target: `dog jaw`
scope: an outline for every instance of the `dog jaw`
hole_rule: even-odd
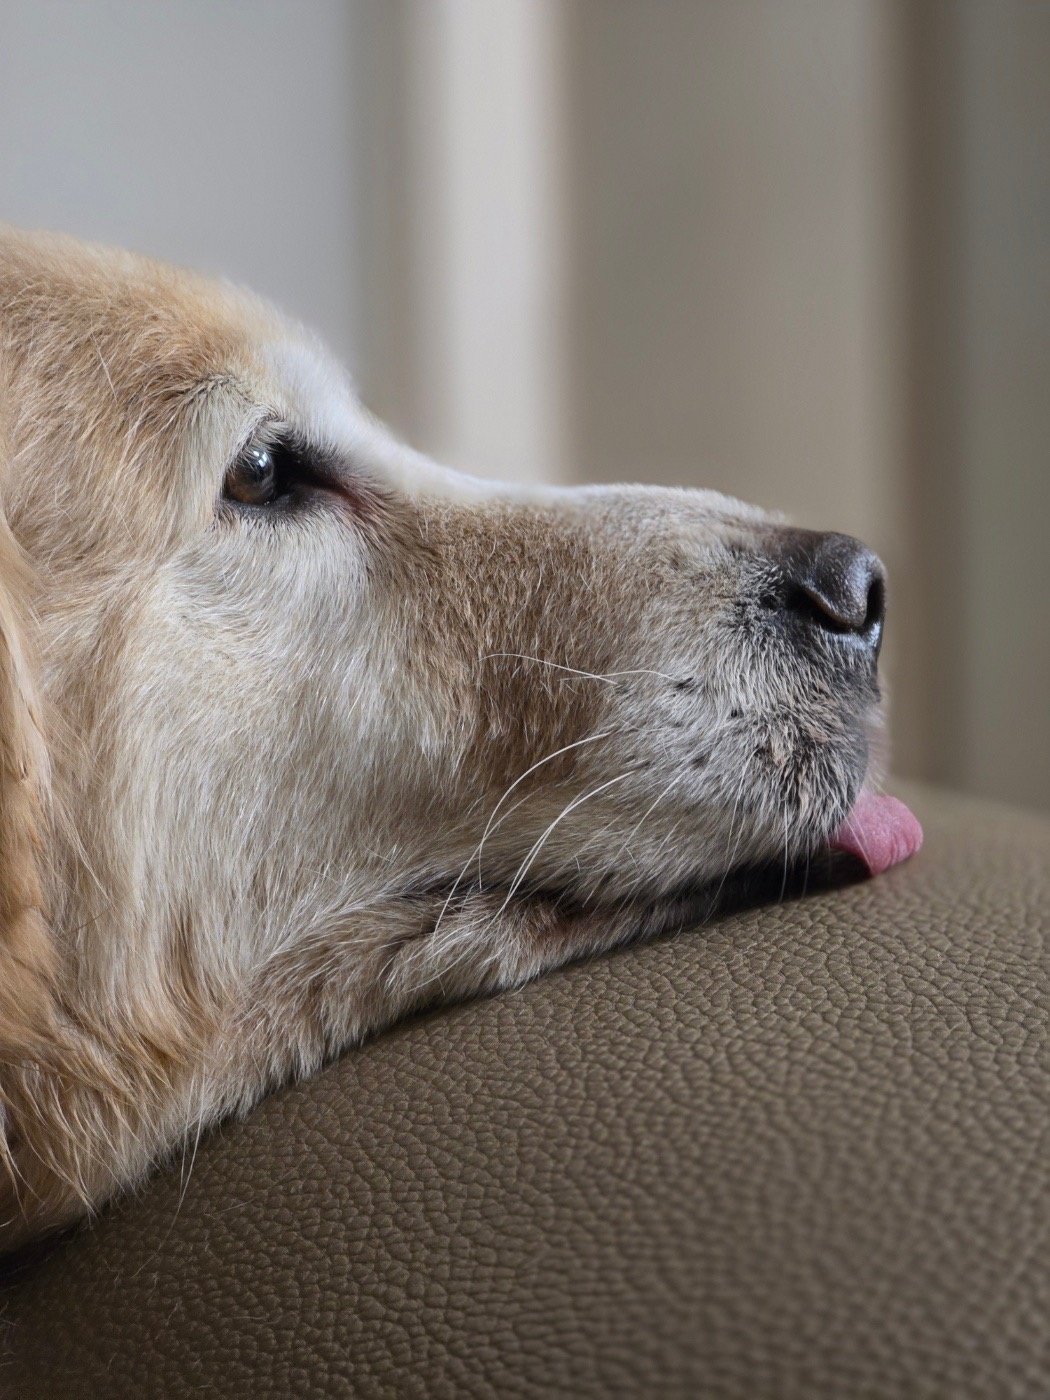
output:
[[[0,952],[20,991],[0,1001],[0,1090],[9,1177],[6,1244],[92,1210],[208,1123],[420,1004],[510,986],[571,958],[697,918],[706,884],[749,862],[807,857],[844,820],[862,785],[879,704],[872,660],[822,641],[804,647],[765,604],[780,525],[758,510],[710,493],[640,489],[514,489],[456,475],[403,448],[363,412],[339,374],[308,339],[250,298],[126,255],[14,234],[0,237],[0,366],[4,503],[24,564],[1,560],[10,601],[0,625],[15,666],[5,679],[13,715],[5,762],[21,786],[3,801],[0,871],[9,891]],[[324,466],[294,501],[275,510],[222,500],[227,466],[256,434],[299,442]],[[23,755],[42,732],[49,752],[29,766]]]

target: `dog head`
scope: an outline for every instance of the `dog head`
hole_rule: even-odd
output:
[[[246,295],[128,255],[8,231],[0,239],[0,748],[0,1097],[13,1229],[58,1223],[99,1202],[190,1132],[422,1001],[509,985],[586,950],[685,920],[693,896],[741,865],[808,859],[849,814],[869,775],[885,592],[880,562],[853,539],[798,531],[754,508],[712,493],[632,488],[514,489],[456,475],[405,449],[369,416],[315,342]]]

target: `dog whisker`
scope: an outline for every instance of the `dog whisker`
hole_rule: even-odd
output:
[[[601,793],[633,776],[633,770],[628,770],[598,785],[567,804],[536,841],[520,865],[511,883],[500,912],[504,909],[520,887],[543,847],[557,826],[569,815],[585,803]]]
[[[643,675],[653,676],[673,683],[677,678],[666,673],[646,668],[635,668],[603,673],[589,672],[525,653],[493,652],[480,657],[482,662],[494,659],[515,659],[531,662],[581,678],[600,681],[612,685],[619,679],[626,676]]]
[[[532,764],[507,787],[493,808],[481,837],[453,884],[439,917],[434,933],[438,932],[446,910],[459,888],[469,869],[476,859],[478,863],[478,878],[480,883],[482,876],[481,864],[484,845],[493,829],[498,829],[496,818],[505,801],[520,785],[541,768],[564,754],[609,737],[613,731],[605,730],[564,745]]]

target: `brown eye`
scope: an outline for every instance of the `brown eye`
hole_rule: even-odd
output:
[[[276,500],[278,495],[278,474],[274,451],[268,446],[256,443],[246,448],[227,472],[224,485],[224,497],[241,504],[261,506],[269,504]]]

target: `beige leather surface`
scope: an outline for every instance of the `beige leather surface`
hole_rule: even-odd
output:
[[[2,1394],[21,1397],[477,1396],[986,1397],[1050,1395],[1050,822],[930,795],[916,803],[928,826],[923,854],[879,880],[729,917],[706,929],[559,972],[517,994],[436,1013],[391,1032],[202,1142],[193,1165],[156,1179],[136,1198],[34,1264],[4,1294]]]

